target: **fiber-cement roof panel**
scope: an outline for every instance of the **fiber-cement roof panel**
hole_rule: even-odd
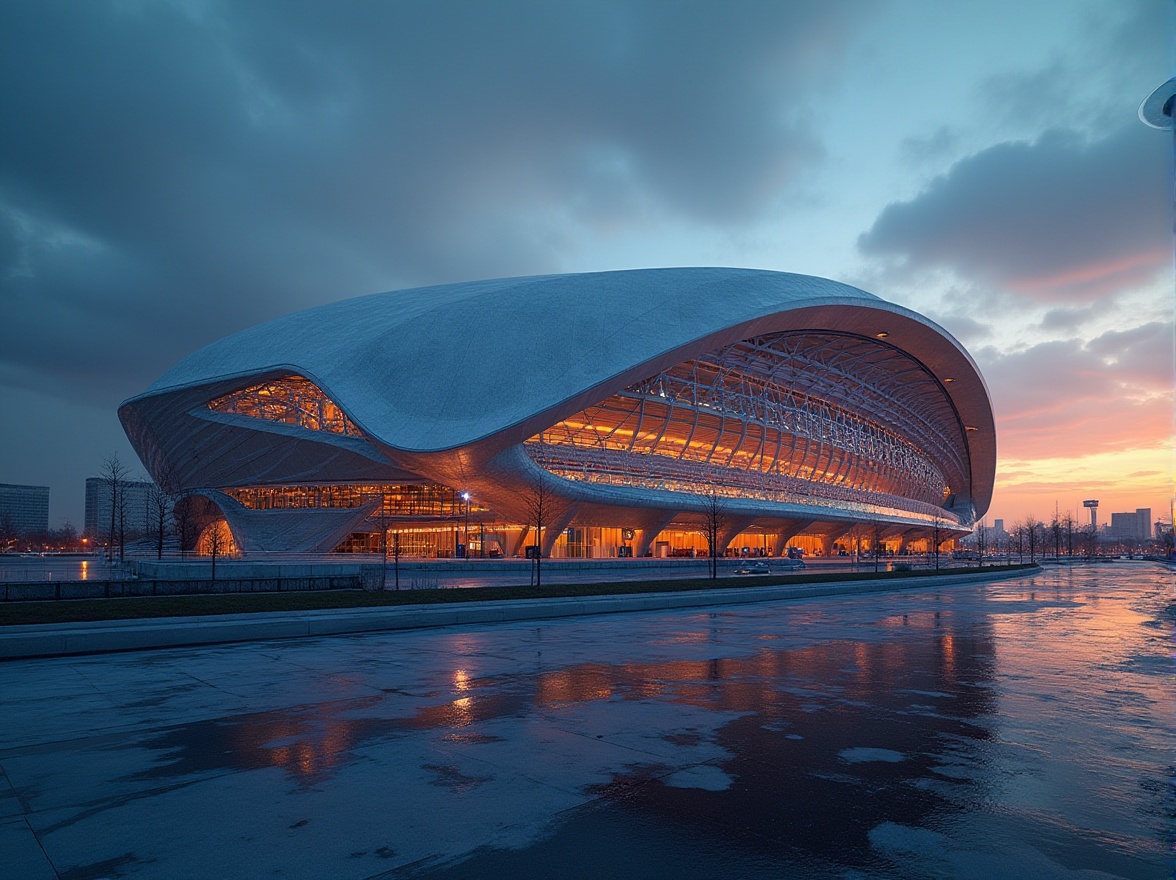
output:
[[[706,268],[645,270],[507,279],[398,291],[342,301],[279,318],[219,340],[184,359],[149,388],[144,397],[229,376],[246,376],[292,362],[317,379],[368,432],[395,447],[420,451],[451,448],[494,433],[622,371],[726,327],[809,303],[883,303],[871,294],[826,279],[766,271]]]
[[[660,364],[754,333],[793,328],[840,330],[868,335],[887,322],[904,326],[906,343],[890,338],[937,373],[965,371],[971,380],[953,385],[949,392],[965,423],[991,423],[990,403],[978,370],[962,347],[938,326],[914,312],[847,285],[816,277],[760,270],[724,268],[672,268],[499,279],[390,292],[341,301],[279,318],[216,341],[181,361],[141,395],[127,403],[220,382],[227,377],[248,377],[291,363],[323,387],[368,435],[393,448],[419,453],[455,449],[513,428],[532,431],[538,415],[581,405],[599,389],[632,381],[645,365]],[[982,451],[980,472],[991,471],[996,449]]]
[[[760,270],[721,268],[675,268],[500,279],[382,293],[334,303],[286,316],[221,339],[185,358],[124,408],[136,409],[150,399],[217,385],[221,390],[241,379],[292,366],[319,384],[369,436],[389,448],[425,453],[454,449],[496,435],[519,442],[531,433],[632,381],[714,347],[753,335],[790,329],[834,330],[872,336],[881,330],[891,331],[887,341],[910,353],[936,375],[961,379],[945,389],[965,424],[980,429],[969,437],[973,498],[986,509],[995,464],[995,435],[987,389],[971,357],[951,336],[923,316],[858,289],[823,278]]]

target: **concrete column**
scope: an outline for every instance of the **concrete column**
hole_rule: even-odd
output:
[[[828,532],[819,536],[821,542],[823,554],[828,558],[832,553],[833,547],[836,541],[853,530],[853,525],[848,525],[841,526],[835,526]]]
[[[733,539],[745,530],[754,521],[755,517],[733,517],[727,516],[718,531],[717,540],[718,545],[717,556],[722,557],[727,547]]]
[[[552,517],[548,524],[544,525],[540,553],[545,559],[550,556],[552,549],[560,534],[568,527],[575,515],[576,508],[574,505]]]
[[[530,531],[529,526],[523,526],[516,533],[512,531],[506,531],[504,535],[508,541],[508,546],[503,549],[508,557],[513,557],[522,556],[526,538]]]
[[[677,515],[677,511],[655,510],[650,510],[644,518],[641,526],[634,530],[634,555],[639,558],[645,556],[649,551],[656,536],[670,524]]]
[[[773,545],[773,556],[778,557],[784,555],[788,541],[812,524],[813,520],[787,520],[779,529],[776,534]]]

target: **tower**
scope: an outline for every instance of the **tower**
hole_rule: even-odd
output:
[[[1082,503],[1084,507],[1090,509],[1091,521],[1092,528],[1097,534],[1097,509],[1099,504],[1099,500],[1086,500]]]

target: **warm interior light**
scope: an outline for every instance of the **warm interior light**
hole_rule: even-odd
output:
[[[946,383],[951,383],[955,381],[953,377],[946,377],[942,380]]]
[[[974,426],[965,426],[965,430],[970,432],[977,431],[978,431],[978,428]]]
[[[888,333],[886,332],[880,332],[875,334],[875,337],[879,339],[883,339],[888,337]]]

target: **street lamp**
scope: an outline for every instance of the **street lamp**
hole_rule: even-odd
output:
[[[470,492],[462,492],[461,496],[464,502],[464,517],[463,540],[463,558],[469,558],[469,545],[468,534],[469,528]]]

